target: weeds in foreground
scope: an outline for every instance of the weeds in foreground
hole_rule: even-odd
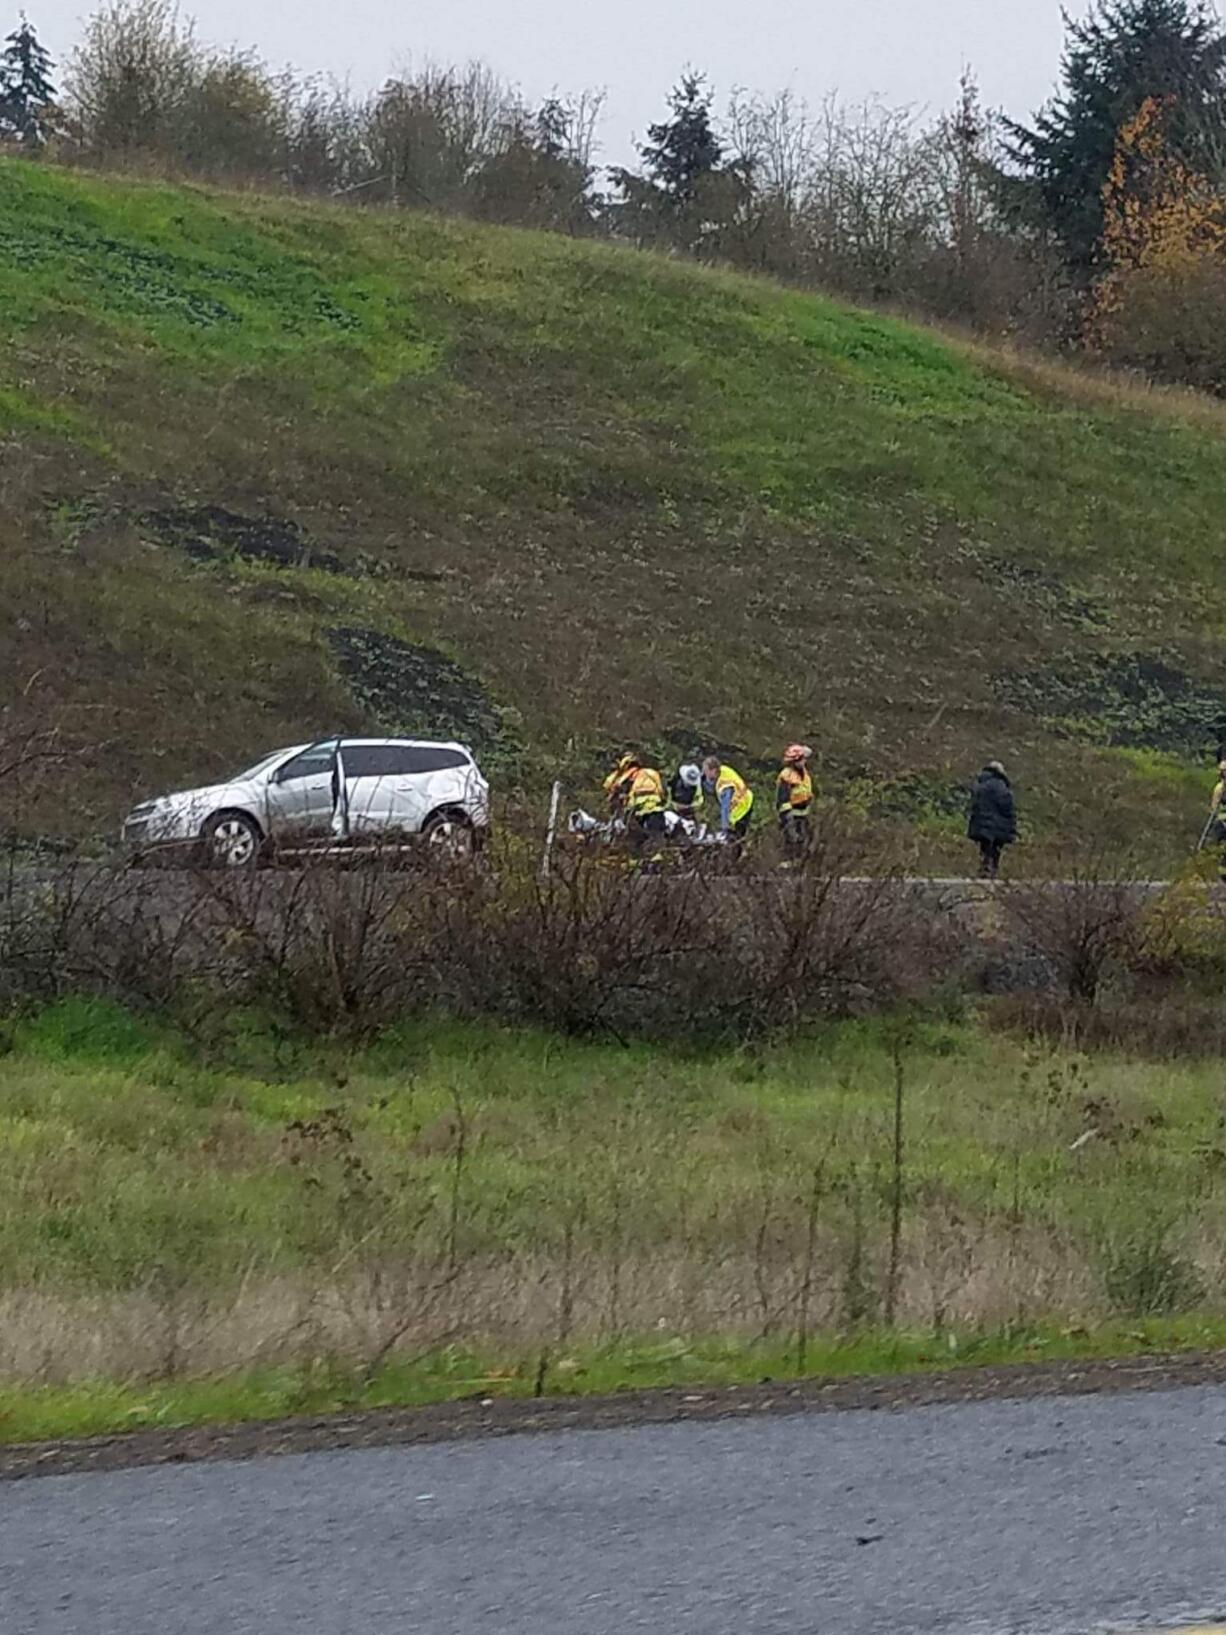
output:
[[[336,1069],[304,1040],[279,1072],[202,1064],[194,1046],[149,1024],[110,1025],[94,1001],[94,1028],[73,1017],[74,1002],[16,1025],[0,1093],[0,1380],[64,1387],[86,1380],[185,1381],[262,1369],[336,1367],[363,1380],[453,1346],[521,1359],[534,1390],[566,1389],[575,1358],[653,1332],[682,1355],[714,1334],[737,1346],[779,1348],[804,1370],[831,1340],[885,1329],[942,1336],[1053,1322],[1092,1330],[1121,1313],[1138,1320],[1195,1309],[1212,1318],[1221,1286],[1220,1089],[1211,1066],[1156,1069],[1066,1058],[966,1029],[845,1023],[811,1040],[693,1056],[468,1025],[414,1024]]]

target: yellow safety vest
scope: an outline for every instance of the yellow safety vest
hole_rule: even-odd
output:
[[[812,778],[807,768],[802,770],[794,765],[788,765],[781,770],[778,781],[781,791],[786,791],[786,799],[780,800],[780,808],[789,810],[795,814],[802,814],[807,812],[813,801],[813,787]]]
[[[715,794],[718,801],[725,789],[732,788],[733,794],[729,821],[734,826],[741,822],[750,813],[753,803],[753,794],[743,778],[733,769],[725,765],[721,765],[716,784]]]
[[[616,812],[624,805],[634,781],[639,773],[639,768],[634,767],[624,770],[617,768],[604,780],[603,788],[611,809]]]
[[[637,771],[630,786],[626,802],[627,809],[632,816],[640,818],[664,811],[667,803],[664,781],[658,770],[651,768],[642,768]]]

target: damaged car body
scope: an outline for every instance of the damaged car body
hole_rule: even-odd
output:
[[[121,830],[124,847],[138,862],[162,858],[226,868],[251,867],[275,857],[348,853],[421,843],[465,853],[480,847],[489,826],[489,786],[467,745],[405,738],[334,738],[278,750],[228,780],[147,800],[129,814]]]

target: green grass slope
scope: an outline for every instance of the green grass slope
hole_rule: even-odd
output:
[[[1039,833],[1117,816],[1137,834],[1194,838],[1209,750],[1226,711],[1222,523],[1226,501],[1226,425],[1213,411],[1091,385],[978,354],[924,330],[768,285],[598,245],[433,219],[94,178],[9,160],[0,171],[0,676],[62,719],[70,741],[108,746],[73,773],[77,827],[109,822],[133,795],[220,772],[278,742],[362,725],[465,733],[507,774],[530,782],[558,764],[581,789],[611,748],[640,741],[664,758],[715,741],[765,770],[785,740],[816,743],[824,784],[884,816],[955,834],[965,778],[991,753],[1011,761]]]

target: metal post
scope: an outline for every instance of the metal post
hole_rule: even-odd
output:
[[[551,866],[551,855],[556,833],[562,786],[560,781],[555,781],[552,788],[547,831],[541,869],[541,880],[549,880]]]

